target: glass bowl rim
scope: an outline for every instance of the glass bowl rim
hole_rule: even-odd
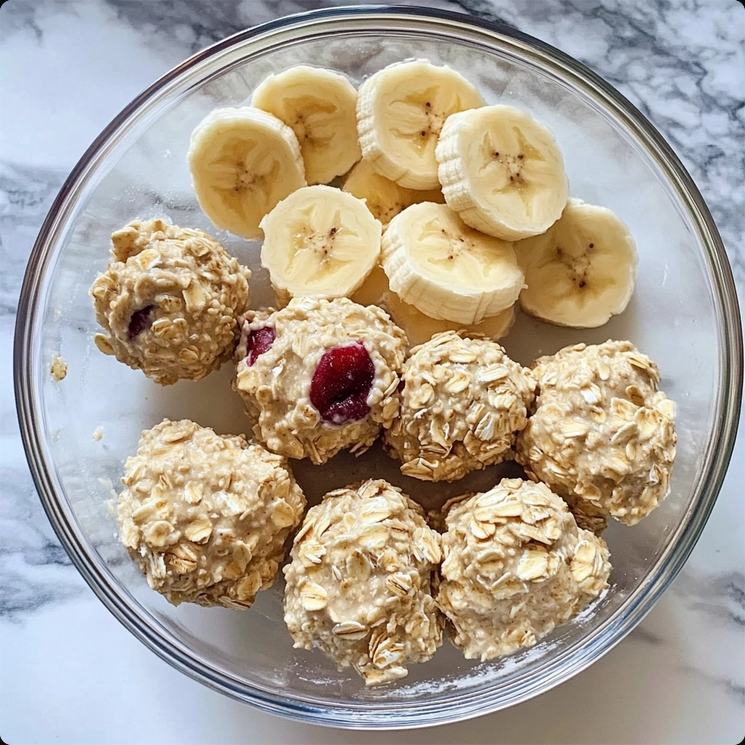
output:
[[[14,377],[16,404],[24,449],[37,492],[53,528],[76,568],[106,607],[131,633],[165,661],[203,684],[264,711],[307,722],[357,729],[405,729],[461,721],[514,705],[546,691],[579,673],[621,641],[646,615],[679,572],[697,542],[717,498],[734,448],[743,386],[742,333],[735,285],[726,252],[711,214],[690,175],[664,139],[637,108],[593,71],[554,47],[512,27],[462,13],[414,6],[360,5],[320,9],[287,16],[238,32],[201,50],[167,72],[135,98],[101,132],[71,171],[44,221],[29,258],[20,295],[14,342]],[[708,470],[700,493],[675,546],[668,546],[668,557],[632,603],[626,602],[571,655],[559,655],[548,664],[548,674],[537,682],[521,686],[506,698],[498,684],[477,693],[459,692],[453,705],[417,703],[413,708],[387,701],[386,708],[366,708],[364,704],[315,703],[282,697],[210,668],[174,638],[167,639],[134,611],[101,570],[102,561],[87,551],[70,507],[56,496],[51,459],[46,459],[41,435],[36,425],[39,420],[32,367],[33,336],[39,308],[39,288],[54,252],[55,237],[76,201],[76,186],[85,180],[87,172],[105,159],[105,146],[135,112],[185,72],[225,50],[264,35],[284,31],[303,24],[321,24],[354,19],[382,21],[395,18],[477,32],[527,52],[582,87],[591,90],[604,107],[645,145],[675,190],[696,227],[709,264],[719,319],[720,370],[717,406],[719,413],[709,451]]]

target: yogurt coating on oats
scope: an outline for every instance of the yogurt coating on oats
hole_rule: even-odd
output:
[[[284,556],[284,543],[293,528],[300,524],[306,504],[304,495],[291,474],[284,459],[239,436],[221,436],[188,420],[165,421],[142,433],[136,455],[127,459],[118,506],[120,538],[152,588],[163,594],[171,603],[191,602],[206,606],[220,605],[238,609],[249,608],[259,590],[271,586]]]
[[[564,502],[543,484],[517,479],[505,479],[488,491],[454,502],[446,516],[446,531],[442,537],[443,558],[437,603],[452,626],[451,639],[467,658],[492,659],[533,645],[556,627],[566,622],[607,587],[610,570],[609,553],[604,541],[588,531],[579,528]]]
[[[658,388],[660,374],[657,365],[628,341],[608,341],[599,345],[580,344],[562,349],[555,355],[538,359],[533,372],[539,385],[535,411],[517,441],[517,459],[531,477],[544,482],[554,491],[565,498],[583,517],[598,521],[610,516],[632,526],[651,512],[669,492],[670,478],[676,451],[675,406]]]
[[[345,298],[329,300],[316,297],[291,299],[286,307],[273,313],[249,311],[243,319],[241,337],[236,353],[237,368],[234,386],[243,399],[257,439],[274,452],[293,458],[310,458],[314,464],[323,464],[342,449],[350,448],[352,452],[361,453],[371,446],[383,426],[389,426],[398,414],[397,386],[407,347],[406,336],[380,308],[361,306]]]
[[[528,410],[534,395],[535,382],[530,371],[509,358],[501,346],[490,340],[464,338],[453,330],[436,335],[429,341],[415,348],[404,366],[402,378],[404,386],[401,396],[400,415],[385,432],[386,450],[402,461],[401,472],[405,475],[429,481],[454,481],[473,471],[511,458],[517,433],[526,426]]]
[[[112,257],[106,271],[97,277],[91,288],[97,320],[106,332],[95,335],[94,340],[99,349],[162,384],[171,384],[181,379],[199,380],[231,357],[235,343],[237,319],[248,307],[250,270],[242,266],[209,234],[197,229],[186,229],[157,220],[135,221],[112,234]]]
[[[395,487],[383,480],[369,480],[360,484],[328,493],[320,504],[310,509],[294,541],[290,562],[284,569],[285,578],[284,619],[297,648],[319,648],[341,669],[351,666],[362,676],[369,687],[406,677],[408,663],[423,662],[431,658],[442,642],[442,624],[432,596],[432,577],[441,556],[439,535],[426,525],[421,507]]]

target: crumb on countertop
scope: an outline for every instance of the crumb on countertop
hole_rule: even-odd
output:
[[[50,373],[53,379],[59,382],[65,378],[67,374],[67,363],[58,355],[54,355],[50,369]]]
[[[103,428],[99,425],[94,431],[92,435],[92,439],[97,442],[101,440],[103,436]]]

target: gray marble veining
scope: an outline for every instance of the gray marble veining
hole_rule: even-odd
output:
[[[489,5],[500,19],[552,43],[592,68],[631,100],[665,136],[692,175],[713,214],[727,248],[738,281],[745,286],[745,103],[745,9],[736,0],[670,1],[649,3],[644,0],[615,0],[600,3],[593,0],[571,0],[561,3],[561,13],[552,12],[553,3],[547,0],[519,5],[502,0],[482,1],[473,5]],[[471,0],[463,0],[458,4],[470,10]]]

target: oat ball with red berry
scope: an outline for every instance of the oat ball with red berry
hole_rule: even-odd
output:
[[[240,265],[212,236],[198,229],[185,229],[156,218],[148,221],[134,221],[113,233],[111,259],[106,271],[97,277],[91,288],[97,320],[104,332],[95,335],[94,340],[99,349],[163,385],[172,384],[179,380],[199,380],[232,356],[238,319],[248,308],[250,270]]]
[[[383,427],[389,427],[398,413],[397,389],[407,349],[406,335],[376,306],[364,307],[344,298],[329,300],[316,297],[293,298],[284,309],[274,312],[250,311],[244,316],[241,337],[236,353],[237,368],[234,386],[243,399],[257,439],[274,452],[292,458],[310,458],[314,464],[323,464],[344,448],[359,454],[372,445]]]

